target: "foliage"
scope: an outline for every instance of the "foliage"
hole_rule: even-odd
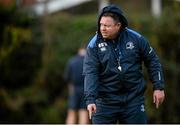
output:
[[[34,84],[32,85],[34,77],[41,62],[41,57],[40,59],[41,54],[42,42],[38,41],[38,37],[35,38],[39,31],[38,29],[34,27],[36,25],[35,21],[38,22],[38,20],[29,16],[25,13],[17,11],[14,6],[11,8],[7,8],[1,7],[0,12],[1,21],[0,26],[1,24],[0,37],[0,87],[1,85],[0,92],[0,110],[2,111],[0,114],[0,122],[3,123],[23,122],[23,119],[29,120],[29,121],[37,119],[35,115],[32,117],[28,117],[28,110],[26,106],[32,106],[33,103],[37,103],[37,97],[40,101],[44,99],[40,95],[36,96],[33,98],[28,98],[33,91]],[[32,91],[28,94],[24,94],[24,91],[27,91],[26,88],[28,88],[28,91]]]
[[[159,120],[161,120],[165,123],[179,123],[180,121],[179,117],[180,101],[176,99],[179,95],[178,91],[180,87],[179,85],[180,79],[180,59],[178,58],[180,54],[180,28],[179,30],[180,24],[180,19],[179,8],[177,4],[171,8],[167,8],[163,15],[158,29],[156,29],[156,32],[158,36],[159,46],[161,47],[162,55],[163,59],[162,60],[165,72],[166,88],[166,100],[161,111],[160,116],[161,116]],[[169,115],[166,115],[168,111]]]
[[[40,55],[41,46],[34,41],[33,40],[32,30],[33,30],[31,27],[30,22],[33,22],[33,19],[29,17],[25,16],[25,14],[23,13],[18,13],[13,9],[4,9],[4,11],[1,11],[1,16],[2,20],[1,24],[2,28],[1,27],[1,31],[0,54],[0,67],[1,73],[0,77],[2,86],[15,89],[16,87],[20,87],[26,85],[30,83],[33,75],[35,73],[35,69],[38,67],[40,60],[38,60],[38,59]],[[28,74],[31,73],[31,75]],[[31,50],[33,49],[34,51]],[[27,62],[32,62],[30,63]]]
[[[62,123],[65,119],[65,112],[67,105],[66,99],[67,95],[66,84],[63,79],[63,69],[68,59],[75,54],[77,50],[81,45],[85,44],[89,37],[90,32],[94,30],[92,24],[92,16],[87,17],[74,17],[65,13],[63,16],[58,16],[58,20],[55,16],[49,17],[53,19],[44,21],[44,18],[32,18],[27,15],[14,10],[10,11],[4,11],[2,12],[1,18],[3,14],[6,15],[8,19],[11,18],[8,23],[6,20],[2,25],[3,28],[1,32],[0,55],[0,68],[1,72],[0,81],[1,85],[0,94],[1,103],[0,104],[1,114],[0,123]],[[48,32],[48,36],[44,37],[42,30],[44,25],[46,27],[45,32]],[[42,41],[49,37],[50,45]],[[43,60],[43,56],[48,56],[45,54],[49,54],[47,60]],[[38,24],[42,23],[42,25]],[[48,62],[41,62],[46,61]]]

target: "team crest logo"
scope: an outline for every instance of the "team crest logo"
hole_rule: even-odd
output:
[[[105,51],[106,51],[106,49],[107,43],[105,42],[101,42],[103,43],[99,43],[98,46],[102,52]]]
[[[133,49],[134,47],[134,43],[130,41],[131,42],[127,42],[126,47],[126,49]]]

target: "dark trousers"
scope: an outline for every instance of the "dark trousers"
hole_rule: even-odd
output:
[[[104,104],[98,101],[96,105],[97,107],[96,113],[93,114],[92,121],[93,124],[126,124],[147,124],[147,119],[145,110],[144,105],[145,104],[130,105],[132,106],[122,105],[114,105]]]

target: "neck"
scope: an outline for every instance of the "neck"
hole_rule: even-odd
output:
[[[78,52],[78,53],[80,56],[84,56],[86,54],[86,50],[84,49],[80,49]]]

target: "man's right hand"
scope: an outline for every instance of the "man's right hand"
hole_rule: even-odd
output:
[[[87,106],[87,110],[89,111],[89,119],[93,118],[92,117],[92,113],[95,113],[96,111],[96,105],[94,104],[90,104]]]

